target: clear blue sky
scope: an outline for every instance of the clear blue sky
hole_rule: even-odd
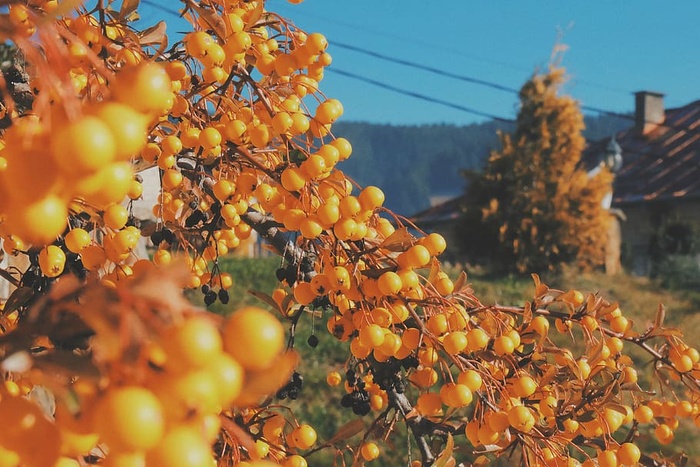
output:
[[[546,67],[557,39],[569,47],[562,60],[571,78],[565,90],[585,105],[621,112],[633,111],[633,92],[644,89],[666,93],[667,107],[679,106],[700,98],[700,50],[698,46],[698,20],[700,16],[700,0],[577,1],[535,0],[520,1],[490,0],[307,0],[296,6],[284,0],[268,0],[267,9],[281,13],[307,32],[323,32],[331,43],[329,50],[333,57],[331,68],[362,75],[370,79],[412,92],[506,118],[514,118],[517,101],[516,95],[406,67],[334,45],[346,44],[385,55],[516,89],[538,68]],[[482,117],[403,95],[328,70],[320,86],[327,96],[341,99],[345,108],[344,121],[364,121],[395,124],[416,124],[433,123],[466,124],[483,121]],[[157,19],[174,19],[144,4],[142,18],[152,24]],[[151,0],[172,9],[178,4],[172,0]]]

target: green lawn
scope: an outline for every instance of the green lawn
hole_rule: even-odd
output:
[[[700,291],[666,289],[650,279],[621,275],[612,277],[599,273],[575,273],[571,272],[555,277],[542,277],[542,281],[553,288],[565,290],[575,288],[585,293],[596,293],[610,301],[617,301],[627,317],[634,321],[636,329],[643,329],[654,319],[659,303],[666,307],[667,325],[681,328],[686,336],[694,337],[700,334]],[[296,346],[304,359],[298,371],[304,376],[304,389],[299,401],[284,401],[302,421],[312,424],[318,431],[320,440],[328,439],[345,423],[355,418],[350,410],[340,407],[340,399],[344,392],[342,387],[329,388],[324,380],[328,372],[334,370],[342,372],[349,351],[346,343],[339,343],[326,332],[326,318],[307,316],[300,321],[296,334]],[[235,286],[230,291],[231,301],[228,305],[216,304],[209,308],[225,314],[244,304],[266,305],[247,291],[254,290],[270,294],[277,285],[275,271],[279,264],[278,258],[255,259],[239,258],[226,258],[221,261],[221,269],[232,274]],[[484,304],[497,303],[507,305],[519,305],[532,296],[532,279],[528,276],[493,277],[468,271],[468,280],[476,295]],[[663,448],[667,454],[683,451],[691,458],[691,464],[700,462],[700,445],[693,442],[697,434],[697,429],[684,421],[673,445]],[[383,465],[400,465],[405,458],[410,443],[404,433],[394,438],[395,445],[379,443],[385,454],[382,458]],[[332,465],[334,453],[330,448],[311,455],[309,459],[310,465]],[[644,432],[639,442],[654,450],[661,449],[651,432]],[[643,353],[631,351],[632,357],[642,369],[642,381],[647,380],[643,373],[648,359]],[[318,335],[320,343],[316,348],[310,348],[306,342],[311,333]],[[201,294],[193,291],[192,298],[201,304]],[[362,417],[367,427],[372,421],[372,415]],[[348,441],[351,446],[360,442],[358,436]],[[346,453],[346,462],[350,459]]]

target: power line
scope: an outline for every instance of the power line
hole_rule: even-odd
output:
[[[393,57],[360,47],[335,41],[329,41],[331,45],[364,54],[385,61],[429,72],[437,75],[491,88],[500,91],[516,95],[519,95],[519,90],[497,83],[465,75],[458,74],[445,70],[429,66],[403,59]],[[634,121],[634,117],[624,114],[607,110],[593,106],[581,105],[582,109],[626,119]]]
[[[492,88],[501,91],[518,94],[518,90],[510,87],[468,76],[458,74],[410,61],[389,56],[373,51],[359,47],[335,41],[329,41],[330,45],[350,50],[374,57],[379,59],[430,72],[437,75]]]
[[[333,67],[330,67],[325,70],[371,84],[378,87],[418,99],[452,108],[458,110],[478,116],[492,119],[498,121],[514,124],[515,120],[502,117],[475,109],[432,97],[412,91],[404,89],[357,74]]]
[[[500,66],[513,70],[531,73],[532,69],[522,65],[516,64],[474,54],[467,53],[460,49],[445,48],[445,44],[438,44],[417,40],[413,37],[409,38],[403,36],[375,30],[366,27],[317,14],[313,14],[306,11],[302,12],[294,11],[295,16],[304,16],[321,20],[325,23],[335,24],[352,29],[371,33],[375,35],[399,41],[405,44],[407,42],[426,48],[434,49],[439,47],[453,55]],[[592,87],[619,94],[630,94],[627,90],[587,80],[577,79],[577,83],[586,86]],[[294,8],[289,5],[280,4],[275,7],[285,9]]]
[[[374,57],[378,59],[430,72],[442,76],[491,88],[500,91],[518,95],[519,91],[513,88],[489,81],[469,76],[458,74],[406,60],[393,57],[360,47],[335,41],[329,41],[332,45],[336,46]],[[509,123],[515,122],[511,119],[508,119],[450,102],[403,89],[356,74],[332,67],[328,67],[329,71],[368,83],[390,91],[459,110],[471,114]],[[588,105],[580,105],[581,109],[632,121],[636,120],[633,116]],[[178,11],[163,6],[153,0],[142,0],[143,3],[175,16],[182,17]],[[658,126],[689,131],[697,131],[698,129],[683,125],[674,125],[662,123]]]
[[[393,57],[360,47],[334,41],[329,41],[331,45],[343,48],[367,55],[385,61],[398,64],[405,66],[430,72],[437,75],[487,87],[500,91],[516,95],[519,95],[519,91],[513,88],[489,81],[469,76],[453,73],[449,71],[424,65],[419,63]],[[589,111],[631,121],[636,121],[635,117],[631,115],[605,109],[595,106],[580,104],[579,107],[583,110]],[[695,131],[697,130],[686,125],[668,124],[662,123],[658,125],[668,128],[690,131]]]

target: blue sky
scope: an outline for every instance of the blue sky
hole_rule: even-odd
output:
[[[396,64],[341,47],[345,44],[452,73],[518,89],[535,69],[546,67],[557,40],[569,47],[562,60],[571,78],[565,90],[585,105],[617,112],[632,112],[633,92],[645,89],[666,93],[667,107],[680,106],[699,98],[700,56],[697,21],[700,16],[700,0],[653,1],[649,0],[619,1],[491,0],[307,0],[296,6],[284,0],[268,0],[267,9],[280,13],[308,32],[323,32],[331,43],[329,50],[333,57],[332,69],[358,74],[374,81],[504,118],[515,117],[517,95]],[[320,86],[327,96],[341,99],[345,108],[344,121],[363,121],[394,124],[424,124],[431,123],[466,124],[483,121],[483,117],[410,97],[328,70]],[[142,16],[145,22],[174,18],[143,4]],[[177,3],[169,0],[151,0],[172,9]]]

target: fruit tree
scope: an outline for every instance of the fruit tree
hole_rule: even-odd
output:
[[[444,272],[438,259],[446,245],[441,235],[422,233],[384,207],[381,188],[356,186],[338,167],[352,152],[351,142],[333,135],[333,124],[343,113],[343,105],[319,87],[331,59],[324,34],[299,30],[292,21],[266,9],[264,0],[187,0],[179,7],[192,28],[181,37],[167,37],[165,21],[143,30],[134,27],[139,0],[91,2],[92,8],[73,0],[3,1],[0,33],[16,54],[4,71],[1,90],[0,225],[4,252],[16,262],[0,273],[14,288],[0,313],[0,466],[310,466],[319,450],[335,451],[338,465],[372,463],[404,427],[410,436],[405,459],[425,466],[504,459],[526,465],[659,465],[667,461],[657,452],[640,452],[638,440],[652,432],[662,446],[671,443],[680,424],[698,424],[700,353],[677,330],[664,327],[662,309],[649,326],[633,325],[620,308],[599,295],[552,289],[534,276],[534,294],[522,307],[481,303],[462,275],[454,280]],[[294,332],[300,320],[320,319],[347,350],[346,369],[328,375],[328,383],[344,393],[341,403],[358,417],[326,440],[273,395],[299,392]],[[228,302],[232,278],[220,269],[219,260],[255,232],[280,256],[279,287],[257,307],[244,307],[224,317],[195,308],[181,293],[185,288],[203,293],[205,303]],[[144,190],[138,173],[153,166],[159,171],[160,189],[151,225],[133,216],[133,204]],[[641,386],[629,349],[639,349],[652,364],[654,383]],[[136,247],[147,238],[156,250],[147,258],[136,257]]]

